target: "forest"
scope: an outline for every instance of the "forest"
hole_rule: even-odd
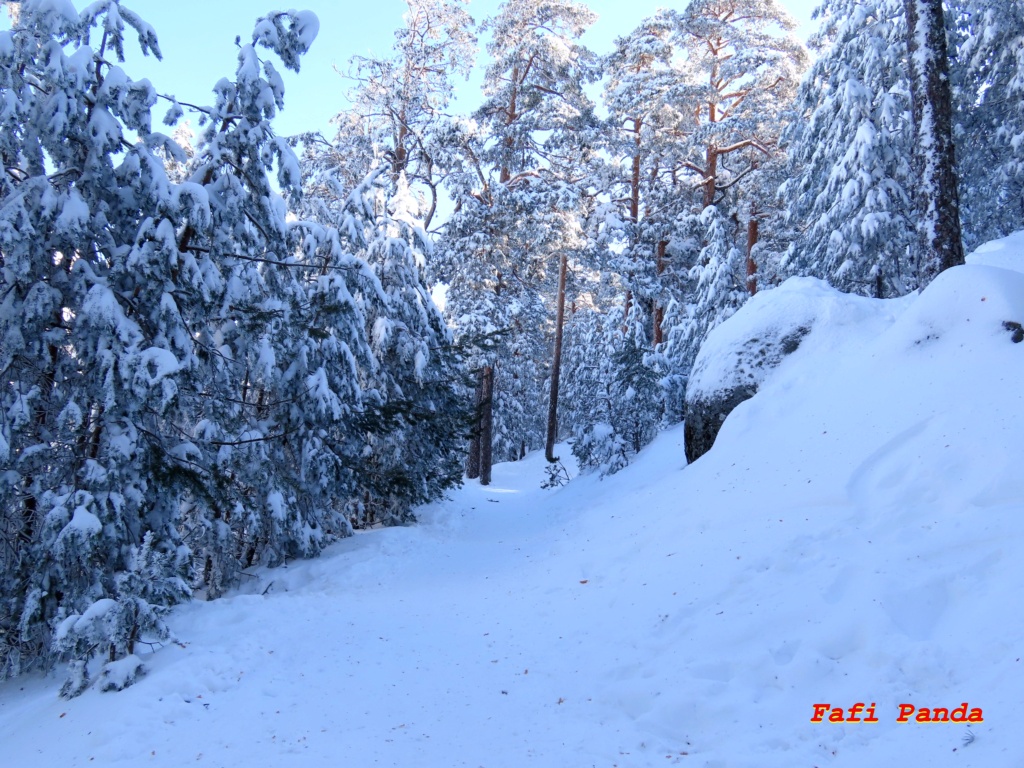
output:
[[[1024,207],[1024,7],[1016,0],[824,0],[807,46],[790,34],[794,23],[776,0],[691,0],[624,31],[611,51],[589,51],[578,41],[595,15],[573,0],[505,0],[494,17],[476,20],[463,0],[412,0],[387,57],[354,57],[348,65],[349,101],[330,135],[278,136],[272,121],[286,103],[281,69],[299,70],[303,53],[330,36],[310,11],[270,12],[238,46],[237,69],[214,83],[209,106],[179,102],[126,70],[125,48],[160,57],[158,32],[121,0],[99,0],[80,10],[69,0],[7,2],[11,28],[0,35],[0,679],[68,663],[63,696],[82,693],[99,663],[113,665],[169,635],[167,612],[189,598],[213,599],[238,586],[249,569],[310,557],[359,529],[414,523],[416,508],[464,482],[490,483],[491,466],[545,450],[550,484],[567,482],[555,443],[568,442],[580,469],[606,476],[623,469],[659,432],[686,419],[687,382],[703,341],[751,297],[796,275],[820,278],[850,294],[886,299],[920,291],[971,248],[1019,229]],[[452,89],[475,65],[486,69],[478,108],[456,111]]]

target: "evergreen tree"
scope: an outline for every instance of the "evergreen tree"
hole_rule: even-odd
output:
[[[551,312],[556,286],[552,264],[564,249],[573,249],[581,231],[578,215],[582,190],[571,172],[586,155],[592,128],[592,107],[582,88],[596,74],[594,56],[574,42],[594,18],[589,10],[569,1],[507,0],[483,27],[493,35],[487,49],[493,60],[485,75],[484,103],[476,113],[477,125],[452,134],[459,144],[463,170],[450,179],[457,210],[445,229],[441,277],[450,284],[446,310],[460,339],[469,340],[503,335],[494,351],[478,346],[470,363],[479,371],[478,390],[493,371],[493,393],[484,412],[492,414],[493,424],[484,419],[476,432],[492,436],[493,446],[475,442],[471,448],[481,455],[492,452],[501,459],[515,459],[544,442],[544,415],[535,405],[544,402],[542,386],[547,364]]]
[[[316,16],[304,13],[275,13],[258,21],[250,44],[240,46],[235,81],[223,79],[215,86],[216,103],[201,116],[204,124],[190,180],[210,202],[209,223],[185,228],[178,239],[178,249],[191,257],[188,270],[203,275],[203,321],[194,324],[200,377],[194,383],[198,421],[190,435],[199,452],[208,457],[206,491],[190,498],[187,521],[200,548],[202,581],[210,596],[234,585],[242,568],[258,563],[273,565],[295,557],[316,555],[331,538],[350,532],[345,499],[353,490],[356,459],[362,446],[352,439],[364,396],[355,370],[373,365],[365,333],[365,312],[360,297],[381,290],[366,264],[344,250],[336,232],[310,222],[288,220],[285,200],[272,189],[269,174],[276,171],[278,187],[293,200],[298,200],[302,182],[297,159],[286,141],[274,135],[270,122],[284,102],[283,83],[271,60],[259,58],[258,47],[270,48],[286,66],[294,69],[317,33]]]
[[[616,50],[604,60],[606,80],[604,98],[611,124],[606,146],[613,159],[613,173],[604,189],[618,205],[619,238],[612,266],[622,275],[626,285],[626,316],[634,303],[639,303],[652,318],[651,345],[662,343],[664,307],[672,295],[686,289],[679,283],[680,265],[695,255],[676,235],[676,220],[695,205],[693,186],[685,183],[686,137],[691,131],[693,115],[691,107],[701,87],[689,80],[680,63],[682,58],[672,35],[675,26],[671,13],[664,12],[643,22],[632,32],[616,41]]]
[[[416,214],[422,217],[425,229],[429,229],[437,209],[440,180],[445,164],[439,138],[445,134],[446,113],[453,93],[452,77],[458,75],[468,77],[476,51],[473,20],[463,7],[467,0],[406,0],[405,26],[396,31],[394,53],[389,57],[353,57],[351,76],[357,83],[349,95],[353,105],[349,115],[338,116],[347,122],[356,114],[367,137],[383,154],[390,166],[393,178],[404,173],[410,188],[425,188],[427,198],[421,210],[418,204]]]
[[[906,62],[905,26],[896,0],[878,0],[866,4],[829,0],[820,9],[822,29],[811,41],[820,52],[800,90],[798,109],[804,114],[788,134],[793,177],[783,188],[791,220],[803,223],[802,231],[787,259],[791,269],[824,277],[841,290],[880,297],[903,294],[919,285],[913,215],[912,131],[909,126],[909,83]]]
[[[360,423],[366,444],[360,454],[357,491],[353,497],[353,518],[359,525],[404,523],[413,519],[411,507],[434,499],[461,481],[461,441],[469,425],[459,361],[450,333],[427,288],[423,274],[433,246],[415,214],[417,207],[402,173],[394,194],[389,196],[383,165],[349,196],[344,229],[358,238],[356,251],[364,256],[380,286],[381,294],[367,302],[366,332],[372,346],[374,365],[363,373],[364,389],[373,396],[364,398],[364,415]]]
[[[567,331],[566,388],[574,452],[583,470],[597,470],[602,477],[619,471],[655,436],[661,421],[659,411],[650,405],[658,398],[659,382],[649,361],[649,319],[640,309],[634,309],[628,317],[620,304],[603,313],[590,309],[579,310],[574,315]]]
[[[957,49],[950,62],[955,101],[955,135],[964,244],[968,251],[989,240],[1004,236],[1019,228],[1024,209],[1024,106],[1020,97],[1024,90],[1024,7],[1012,0],[961,0],[952,5],[951,17]]]
[[[670,420],[681,414],[680,388],[707,333],[727,317],[756,289],[756,248],[763,233],[778,217],[764,218],[774,203],[764,185],[765,167],[777,162],[779,135],[807,58],[803,47],[788,33],[795,23],[777,3],[752,0],[694,0],[680,14],[672,14],[673,36],[683,56],[681,68],[688,81],[699,86],[690,96],[689,107],[697,122],[683,141],[684,160],[681,164],[700,193],[698,202],[674,219],[675,239],[688,253],[693,265],[686,274],[692,295],[675,294],[663,323],[665,343],[658,348],[658,361],[666,387],[665,412]]]
[[[144,52],[160,53],[152,27],[114,0],[99,1],[78,15],[70,4],[26,0],[12,30],[0,33],[0,151],[6,171],[0,184],[0,246],[3,293],[0,326],[4,386],[0,399],[0,504],[5,540],[0,561],[0,675],[12,675],[65,654],[75,658],[84,676],[86,660],[96,655],[112,660],[130,653],[142,634],[162,635],[161,610],[189,594],[183,579],[188,554],[180,543],[174,483],[180,469],[176,423],[184,417],[176,380],[185,363],[178,343],[187,335],[174,297],[176,222],[204,214],[168,183],[161,153],[181,154],[170,139],[152,130],[150,110],[157,97],[147,81],[132,81],[122,67],[125,37],[133,29]],[[147,583],[141,587],[129,574],[145,570]],[[96,29],[103,30],[95,49],[90,40]]]

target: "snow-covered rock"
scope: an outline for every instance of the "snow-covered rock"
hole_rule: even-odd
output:
[[[685,445],[687,460],[693,462],[711,448],[726,417],[741,403],[754,395],[768,376],[788,357],[807,344],[816,353],[840,349],[848,340],[850,328],[858,328],[868,321],[884,326],[891,322],[893,310],[897,311],[906,303],[898,301],[885,302],[840,292],[816,278],[793,277],[776,288],[759,292],[734,315],[711,332],[698,353],[687,386],[685,404]]]

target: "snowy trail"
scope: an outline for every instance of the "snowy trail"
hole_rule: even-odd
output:
[[[706,768],[805,768],[887,766],[1018,768],[1024,764],[1024,568],[1024,447],[1024,346],[1011,343],[1000,321],[1024,315],[1024,281],[1003,270],[961,269],[952,280],[940,279],[901,313],[868,323],[839,358],[829,338],[821,355],[797,353],[726,421],[714,450],[684,469],[681,428],[666,431],[629,467],[611,478],[579,477],[562,489],[542,490],[543,456],[498,466],[488,489],[472,483],[422,512],[419,526],[366,533],[333,546],[318,560],[256,574],[242,595],[181,607],[170,619],[180,641],[146,657],[149,674],[122,694],[89,692],[69,702],[56,698],[57,680],[25,677],[0,685],[0,737],[4,766],[410,766],[487,768],[690,765]],[[954,709],[964,701],[985,711],[982,723],[897,723],[899,704]],[[876,702],[879,723],[811,723],[815,703],[845,708]]]

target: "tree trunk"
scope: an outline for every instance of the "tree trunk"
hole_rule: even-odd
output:
[[[489,485],[491,481],[492,458],[493,418],[492,402],[493,398],[493,369],[490,365],[483,369],[482,377],[480,445],[479,455],[480,469],[480,481],[482,485]]]
[[[653,312],[653,330],[652,334],[653,344],[655,346],[663,342],[663,331],[664,309],[661,304],[655,301]],[[659,277],[663,274],[665,267],[665,258],[668,242],[663,240],[658,242],[656,252],[656,273]]]
[[[640,183],[641,173],[641,157],[640,152],[642,121],[640,118],[634,118],[634,139],[635,149],[632,161],[632,168],[630,198],[630,217],[631,221],[635,226],[638,222],[639,216]]]
[[[755,295],[757,291],[757,265],[753,257],[753,250],[759,239],[759,222],[753,212],[748,220],[747,231],[746,264],[746,286],[748,291],[751,296]]]
[[[467,462],[466,474],[468,479],[477,479],[480,475],[480,434],[482,427],[482,404],[483,382],[483,372],[481,371],[478,376],[475,394],[474,415],[474,423]]]
[[[717,169],[719,154],[717,147],[709,145],[706,150],[706,174],[704,186],[704,196],[703,203],[705,208],[713,205],[716,189]]]
[[[922,223],[920,228],[926,249],[926,262],[921,273],[922,286],[943,270],[964,263],[960,220],[954,144],[952,136],[952,106],[945,24],[941,0],[904,0],[907,19],[912,111],[917,140],[916,146],[921,148],[920,177]]]
[[[642,121],[638,118],[634,118],[634,141],[636,148],[632,160],[632,171],[630,189],[630,220],[633,225],[632,241],[635,247],[638,241],[638,231],[640,192],[641,166],[640,146]],[[628,320],[633,300],[632,291],[627,287],[625,297],[623,319]]]
[[[565,297],[567,270],[567,255],[563,252],[560,259],[558,289],[556,299],[556,319],[554,348],[552,364],[547,427],[547,435],[545,455],[547,462],[553,463],[559,460],[553,453],[557,438],[558,428],[558,418],[557,414],[559,393],[560,371],[564,324]]]
[[[398,117],[400,122],[396,139],[395,153],[392,165],[392,173],[397,178],[399,174],[405,170],[408,162],[408,153],[405,144],[407,138],[408,132],[405,122],[404,110]]]
[[[507,129],[518,119],[518,93],[520,73],[518,64],[513,66],[511,77],[511,93],[505,123]],[[506,153],[500,169],[499,182],[505,184],[511,180],[510,156],[514,146],[512,135],[507,135],[504,140]]]

